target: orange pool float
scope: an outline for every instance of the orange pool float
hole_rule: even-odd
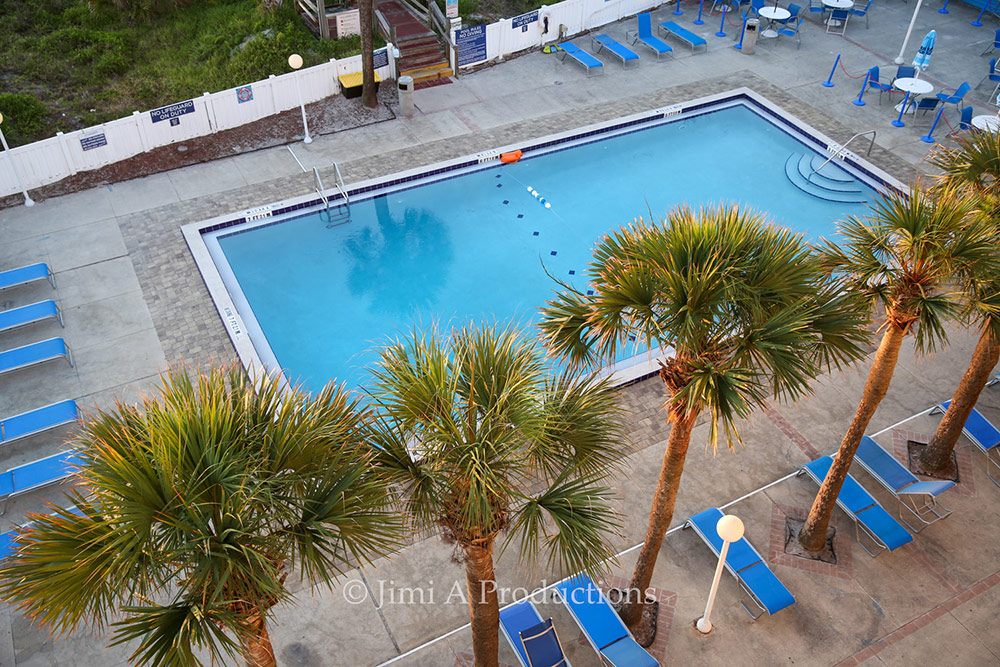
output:
[[[523,154],[521,150],[517,150],[515,151],[501,154],[501,163],[508,164],[515,163],[520,160]]]

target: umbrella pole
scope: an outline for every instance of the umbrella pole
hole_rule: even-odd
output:
[[[917,16],[922,4],[922,0],[918,0],[916,4],[899,53],[895,60],[895,64],[900,65],[904,63],[903,55],[906,49],[908,41],[912,32]]]

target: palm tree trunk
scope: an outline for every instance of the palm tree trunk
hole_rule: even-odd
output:
[[[686,416],[670,411],[671,429],[651,510],[646,538],[638,558],[627,593],[626,603],[619,613],[626,625],[633,627],[640,621],[645,602],[645,591],[650,585],[654,568],[665,534],[671,523],[691,434],[697,415]]]
[[[498,596],[496,587],[492,549],[493,541],[491,537],[484,545],[463,546],[466,566],[468,601],[473,640],[473,648],[476,667],[498,667],[499,617]]]
[[[843,439],[826,478],[820,487],[798,539],[801,546],[809,551],[819,551],[824,547],[829,522],[838,496],[861,440],[877,408],[889,388],[906,328],[890,322],[882,338],[867,378],[861,402]]]
[[[273,667],[277,665],[266,624],[266,618],[262,615],[249,618],[246,623],[249,634],[242,642],[243,652],[247,667]]]
[[[374,0],[359,0],[359,7],[360,28],[361,36],[362,80],[363,85],[362,98],[364,106],[371,108],[377,108],[377,97],[376,84],[374,76],[373,45],[373,22]]]
[[[975,348],[970,364],[963,376],[952,398],[951,403],[929,444],[921,455],[921,462],[926,469],[939,470],[946,467],[963,428],[983,389],[993,369],[1000,359],[1000,345],[988,329],[984,329]]]

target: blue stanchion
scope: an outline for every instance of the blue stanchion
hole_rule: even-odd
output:
[[[703,8],[704,0],[700,0],[699,5],[698,17],[693,22],[694,25],[702,25],[705,23],[702,19],[702,12]]]
[[[827,81],[826,81],[821,84],[825,87],[834,87],[835,84],[832,82],[832,78],[835,72],[841,57],[841,54],[837,54],[833,67]]]
[[[908,101],[910,96],[910,91],[906,91],[906,92],[901,108],[899,116],[896,120],[892,121],[892,125],[896,127],[904,127],[905,123],[902,121],[903,115],[906,111],[908,105]]]
[[[720,25],[720,30],[714,34],[718,37],[726,37],[726,33],[724,31],[726,15],[728,7],[724,5],[722,11],[722,15]]]
[[[743,24],[741,28],[739,43],[736,45],[734,45],[734,48],[740,50],[742,49],[743,42],[747,21],[748,19],[746,13],[743,16]]]
[[[862,86],[857,99],[853,100],[853,104],[857,106],[865,106],[866,103],[863,100],[863,95],[867,89],[871,74],[870,70],[866,75]]]
[[[938,111],[934,121],[927,134],[921,137],[921,140],[927,143],[934,143],[935,139],[931,136],[936,127],[941,117],[944,110],[943,105]]]
[[[680,7],[681,7],[681,0],[677,0],[676,7],[674,11],[671,13],[674,15],[683,15],[683,12]]]
[[[989,4],[989,0],[984,0],[984,4],[982,10],[974,21],[969,24],[973,26],[978,27],[983,26],[981,19],[986,10],[986,9]]]
[[[938,10],[938,13],[944,14],[948,14],[949,12],[947,8],[948,2],[951,0],[945,0],[945,2],[942,8]]]

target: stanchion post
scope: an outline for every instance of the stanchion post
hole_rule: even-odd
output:
[[[937,113],[934,121],[927,134],[921,137],[921,140],[927,143],[934,143],[935,139],[931,136],[936,127],[941,117],[945,107],[942,106]]]
[[[703,25],[704,21],[702,19],[702,15],[704,0],[700,0],[699,5],[698,18],[692,22],[695,25]]]
[[[745,13],[743,16],[743,23],[741,29],[739,43],[733,47],[736,49],[741,50],[743,45],[743,41],[746,30],[746,26],[748,18]]]
[[[871,72],[869,71],[866,75],[862,86],[857,99],[853,100],[853,104],[857,106],[865,106],[866,103],[863,100],[863,95],[867,89],[870,78]]]
[[[938,13],[944,14],[948,14],[949,12],[947,8],[948,2],[951,0],[945,0],[945,2],[942,8],[938,10]]]
[[[678,15],[678,16],[683,14],[683,11],[681,9],[681,0],[677,0],[676,6],[674,11],[671,13],[674,15]]]
[[[832,81],[833,76],[835,72],[841,58],[841,54],[837,54],[834,64],[828,79],[821,84],[825,87],[834,87],[835,85]]]
[[[724,31],[726,17],[728,6],[723,4],[720,26],[720,30],[716,34],[717,37],[726,37],[726,33]]]
[[[982,9],[977,17],[974,21],[969,24],[973,26],[978,27],[983,26],[981,19],[986,9],[989,4],[989,0],[984,0],[984,4]]]
[[[890,124],[896,127],[904,127],[905,125],[902,119],[905,112],[907,108],[910,95],[910,91],[906,91],[900,112],[899,117]]]

